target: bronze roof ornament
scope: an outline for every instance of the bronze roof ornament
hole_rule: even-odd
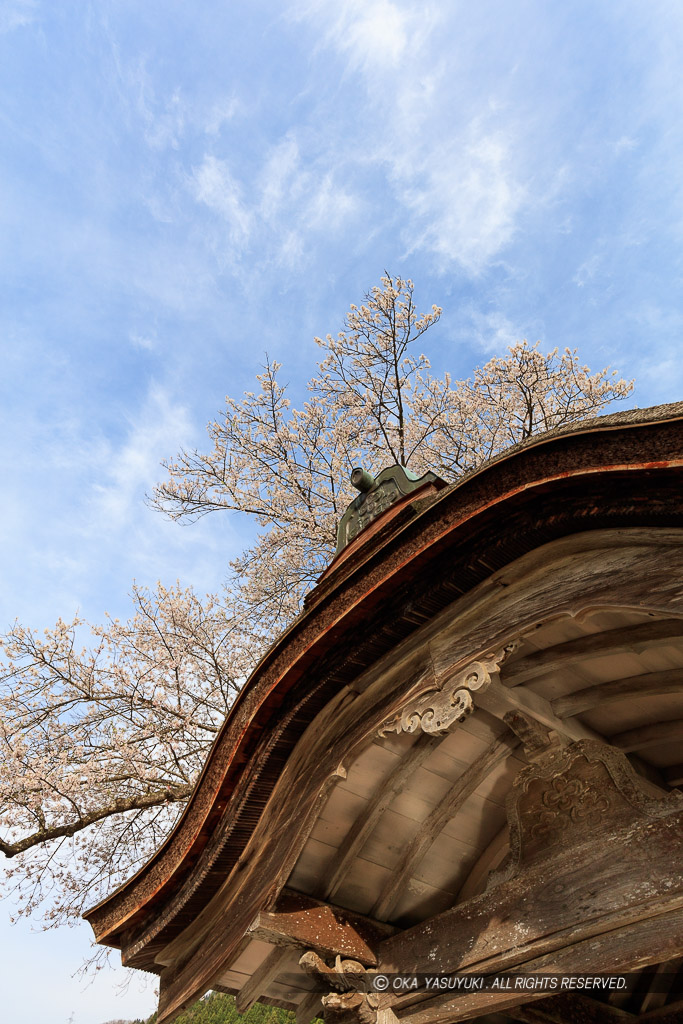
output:
[[[362,467],[353,468],[350,478],[351,484],[361,493],[350,503],[339,524],[335,556],[366,527],[402,498],[424,488],[427,484],[442,488],[446,484],[435,474],[429,471],[419,476],[402,466],[397,464],[383,469],[376,478],[367,470]]]

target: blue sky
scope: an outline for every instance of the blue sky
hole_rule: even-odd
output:
[[[159,462],[183,445],[202,445],[205,423],[220,410],[225,395],[249,389],[266,351],[285,364],[287,379],[300,388],[317,358],[313,335],[338,331],[344,311],[388,270],[414,279],[420,306],[443,305],[445,316],[424,342],[435,367],[461,377],[520,337],[551,347],[577,346],[592,370],[610,364],[638,382],[632,404],[643,406],[683,399],[682,328],[683,149],[682,4],[657,0],[552,4],[538,0],[421,3],[393,0],[228,3],[163,0],[0,0],[0,323],[3,359],[0,443],[7,487],[0,511],[3,540],[0,620],[43,627],[79,611],[89,619],[126,614],[129,583],[182,580],[205,590],[215,588],[249,533],[241,521],[219,517],[181,528],[144,506],[144,494],[160,476]],[[115,997],[108,977],[86,992],[69,977],[89,950],[87,928],[42,937],[23,926],[1,931],[10,988],[2,997],[15,1024],[45,1019],[90,1024],[150,1011],[154,999],[134,982],[126,998]],[[35,963],[50,965],[50,984],[31,985]],[[31,992],[30,1016],[13,1008]]]

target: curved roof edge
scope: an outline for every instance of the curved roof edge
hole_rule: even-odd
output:
[[[312,697],[305,712],[307,679],[333,670],[325,659],[344,636],[354,635],[360,624],[372,620],[412,564],[423,573],[446,544],[469,542],[485,518],[493,513],[499,523],[509,520],[509,509],[534,499],[534,494],[560,488],[569,479],[584,481],[590,476],[683,468],[683,402],[607,415],[537,435],[515,445],[439,493],[413,503],[358,551],[358,557],[346,560],[310,593],[308,605],[264,656],[241,691],[215,741],[188,804],[164,843],[137,873],[84,915],[93,927],[97,941],[133,950],[127,962],[154,970],[152,960],[135,962],[135,950],[153,946],[153,935],[145,927],[150,915],[163,908],[154,927],[183,929],[185,916],[178,911],[202,889],[205,903],[242,850],[270,792],[266,768],[244,773],[245,766],[281,761],[316,712],[318,698]],[[600,528],[599,509],[589,525],[573,529]],[[595,444],[596,436],[611,431],[604,444]],[[164,910],[173,896],[174,907],[170,917]],[[468,589],[479,581],[474,572]],[[512,546],[506,560],[517,557]]]

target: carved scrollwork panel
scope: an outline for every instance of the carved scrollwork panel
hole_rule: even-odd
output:
[[[463,722],[475,709],[472,693],[481,692],[489,686],[493,675],[499,672],[501,664],[519,645],[518,641],[513,641],[500,649],[471,662],[463,669],[405,707],[401,712],[385,722],[377,733],[382,738],[388,733],[413,733],[419,730],[434,735],[446,733],[453,724]]]
[[[494,885],[514,875],[522,865],[584,847],[587,842],[597,843],[632,826],[634,821],[649,819],[653,821],[679,811],[683,803],[683,796],[676,791],[656,799],[646,794],[639,779],[624,754],[603,743],[591,740],[580,740],[563,749],[550,750],[548,754],[519,772],[507,800],[507,809],[510,832],[510,862],[492,877],[489,884]]]
[[[445,733],[454,722],[461,722],[475,709],[470,693],[464,689],[449,688],[448,690],[431,693],[416,704],[408,707],[398,716],[384,724],[377,734],[382,737],[390,732],[401,733],[413,733],[420,729],[424,732],[432,734]]]
[[[538,812],[538,819],[530,830],[531,838],[545,837],[570,825],[582,823],[589,826],[599,824],[612,805],[609,797],[603,792],[596,792],[580,779],[569,779],[560,775],[551,780],[550,785],[541,795],[542,808]]]

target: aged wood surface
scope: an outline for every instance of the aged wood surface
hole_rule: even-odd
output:
[[[504,875],[483,894],[382,942],[380,970],[418,973],[502,970],[636,921],[659,915],[683,904],[683,801],[677,793],[655,801],[643,794],[640,781],[624,757],[601,745],[581,743],[526,769],[518,775],[508,802],[512,860]]]
[[[285,970],[288,964],[296,963],[296,957],[291,949],[284,947],[277,947],[272,950],[235,997],[235,1005],[239,1013],[245,1013],[256,1003],[276,977]]]
[[[672,721],[665,721],[631,729],[610,737],[610,742],[616,747],[626,752],[644,749],[653,746],[658,746],[665,743],[683,741],[683,719],[677,719]]]
[[[397,930],[393,927],[290,890],[284,889],[273,908],[259,913],[248,929],[249,937],[278,945],[284,945],[315,950],[324,956],[344,956],[369,966],[376,966],[378,944]]]
[[[418,700],[407,705],[400,714],[388,719],[379,731],[380,738],[389,733],[412,733],[419,730],[434,735],[444,735],[451,726],[464,721],[474,710],[473,693],[485,690],[493,678],[497,679],[501,665],[518,646],[518,641],[512,641],[497,651],[493,651],[471,662],[452,674],[435,676],[435,687]]]
[[[457,902],[463,902],[476,894],[489,874],[498,867],[507,853],[509,845],[509,828],[507,823],[500,830],[482,853],[458,893]]]
[[[673,641],[683,639],[683,618],[674,618],[632,626],[617,628],[585,636],[542,650],[531,653],[504,670],[503,679],[506,686],[514,686],[557,671],[579,658],[594,656],[605,656],[617,653],[639,653],[645,650],[668,645]]]
[[[386,920],[410,878],[431,845],[450,819],[454,817],[465,801],[496,766],[508,757],[518,746],[518,739],[508,735],[492,744],[488,750],[470,766],[455,783],[440,804],[436,806],[402,856],[401,860],[394,870],[388,884],[378,897],[371,913],[380,920]]]
[[[640,1014],[663,1007],[667,1002],[667,997],[683,964],[683,960],[679,959],[659,964],[651,977],[650,988],[641,1001]]]
[[[443,740],[443,736],[434,736],[426,733],[421,735],[378,789],[363,812],[359,815],[340,846],[330,866],[324,894],[327,899],[331,899],[343,880],[350,866],[382,815],[394,799],[401,791],[414,772]]]
[[[278,997],[268,996],[268,1005],[283,1009],[293,1013],[297,1010],[297,1005],[287,1000],[276,998]],[[232,987],[218,983],[215,983],[212,987],[213,991],[237,996],[239,990]]]
[[[210,987],[233,957],[237,944],[258,912],[266,907],[286,880],[324,797],[320,780],[333,780],[342,761],[349,763],[385,720],[434,684],[434,678],[453,671],[477,656],[508,642],[512,635],[522,635],[550,615],[571,614],[586,607],[643,607],[663,615],[670,606],[678,608],[682,557],[679,531],[638,529],[631,531],[601,531],[568,537],[535,551],[492,576],[358,676],[352,692],[336,707],[329,706],[303,737],[288,760],[270,800],[238,863],[221,889],[186,932],[188,955],[162,973],[159,1024],[163,1024]],[[225,927],[225,909],[229,907],[230,928]],[[551,713],[549,725],[561,722]],[[495,680],[482,697],[495,688]]]
[[[683,763],[662,769],[663,778],[665,779],[669,786],[679,786],[683,785]]]
[[[521,685],[512,690],[507,689],[500,681],[493,681],[487,690],[477,696],[477,704],[504,722],[506,715],[521,712],[531,717],[538,723],[565,740],[596,739],[604,739],[601,735],[577,719],[573,718],[560,719],[553,711],[551,702],[545,698]],[[663,779],[653,766],[639,763],[639,770],[653,793],[662,789]],[[626,750],[641,748],[620,748]],[[608,741],[614,743],[614,737]]]
[[[638,1024],[680,1024],[683,1019],[683,999],[664,1007],[644,1013],[637,1018]]]
[[[506,724],[521,741],[524,753],[528,760],[534,760],[546,755],[552,748],[561,746],[561,740],[557,733],[541,723],[534,717],[527,712],[516,709],[506,712],[503,719]]]
[[[601,934],[594,934],[587,938],[574,937],[572,944],[523,962],[524,972],[529,974],[560,973],[568,974],[619,973],[637,969],[672,957],[683,949],[683,906],[658,914],[649,918],[630,921]],[[394,1011],[404,1024],[447,1024],[470,1019],[490,1011],[508,1009],[521,1003],[533,1003],[548,996],[542,994],[500,992],[470,992],[454,998],[444,994],[401,1008],[397,999]],[[670,1019],[655,1017],[662,1011],[638,1019],[665,1024],[681,1024],[680,1016]],[[497,963],[501,958],[490,958],[485,969],[487,973],[498,973]],[[471,973],[479,973],[473,967]]]
[[[580,994],[560,994],[525,1006],[517,1006],[508,1011],[514,1020],[529,1024],[630,1024],[636,1024],[637,1018],[634,1014],[605,1004]]]
[[[311,1024],[311,1021],[320,1016],[322,1008],[321,1001],[321,993],[317,992],[313,992],[305,997],[296,1009],[296,1024]]]
[[[594,730],[577,720],[569,719],[562,720],[554,712],[549,700],[523,686],[510,690],[498,681],[493,681],[487,690],[476,697],[477,705],[504,721],[506,714],[517,711],[524,712],[545,727],[570,740],[602,738]]]
[[[584,688],[566,696],[553,699],[550,703],[553,711],[559,718],[564,719],[594,708],[625,699],[652,696],[673,693],[683,693],[683,668],[676,668],[629,677],[599,684]]]

